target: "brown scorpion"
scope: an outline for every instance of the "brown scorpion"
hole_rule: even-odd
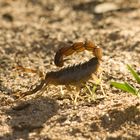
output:
[[[58,71],[54,71],[48,72],[45,76],[45,78],[43,78],[43,73],[41,72],[39,72],[39,74],[42,78],[41,83],[34,88],[34,89],[21,93],[14,94],[17,96],[21,97],[21,98],[35,93],[50,84],[57,85],[64,85],[66,86],[73,85],[75,86],[85,82],[91,78],[94,73],[95,75],[97,71],[102,60],[102,49],[94,44],[90,41],[85,41],[84,43],[82,42],[77,42],[72,45],[68,47],[64,47],[58,50],[56,53],[54,60],[55,65],[61,67],[64,65],[64,61],[63,58],[72,54],[75,52],[81,52],[85,50],[90,51],[91,51],[94,57],[92,58],[88,61],[81,64],[70,66],[69,66]],[[32,69],[24,68],[21,66],[19,66],[18,69],[20,69],[24,71],[36,73],[38,71]]]

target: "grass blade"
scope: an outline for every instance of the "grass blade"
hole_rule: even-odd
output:
[[[128,92],[134,95],[139,96],[137,89],[132,86],[128,83],[126,82],[122,83],[116,82],[111,82],[111,85],[126,92]]]
[[[132,92],[133,95],[137,95],[137,91],[136,88],[135,88],[129,84],[130,83],[125,82],[125,85],[131,94]]]
[[[115,87],[124,91],[129,92],[128,88],[126,87],[125,83],[113,82],[111,82],[111,85]]]
[[[138,83],[140,84],[140,77],[137,73],[131,66],[127,64],[127,67],[130,72]]]

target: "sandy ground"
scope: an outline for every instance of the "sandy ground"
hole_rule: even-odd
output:
[[[0,0],[0,139],[4,140],[23,139],[27,139],[66,140],[98,140],[102,139],[111,140],[124,139],[136,140],[140,139],[140,99],[129,94],[116,89],[110,86],[110,81],[128,81],[139,88],[126,68],[126,64],[132,64],[140,74],[140,0],[53,0]],[[18,65],[39,70],[45,73],[54,70],[58,70],[53,61],[55,53],[59,48],[63,47],[67,44],[71,44],[78,41],[84,41],[87,39],[92,40],[103,49],[103,61],[101,65],[102,71],[102,86],[106,95],[104,96],[100,85],[96,91],[96,100],[93,100],[87,91],[81,94],[75,106],[71,95],[74,96],[77,92],[76,90],[70,91],[63,87],[64,95],[61,92],[59,86],[48,86],[48,90],[44,91],[42,96],[35,98],[35,95],[29,96],[12,104],[12,93],[19,91],[24,92],[30,89],[34,84],[39,83],[40,79],[37,74],[24,73],[13,68]],[[86,52],[72,55],[65,66],[79,63],[89,59],[92,53]]]

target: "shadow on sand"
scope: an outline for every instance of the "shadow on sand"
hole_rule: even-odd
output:
[[[9,133],[3,136],[0,136],[0,139],[29,139],[29,133],[35,131],[35,130],[39,133],[42,129],[43,128],[43,124],[56,114],[59,108],[57,103],[53,100],[47,97],[41,97],[37,99],[32,99],[27,101],[23,101],[18,104],[15,105],[17,106],[12,107],[9,109],[2,111],[9,116],[7,120],[7,126],[8,124],[11,128],[11,133]]]

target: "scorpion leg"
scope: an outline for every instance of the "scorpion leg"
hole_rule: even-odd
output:
[[[80,92],[81,88],[81,84],[75,86],[75,91],[73,91],[72,87],[70,85],[66,85],[67,90],[71,92],[70,95],[69,95],[74,104],[77,105],[78,100],[80,96],[79,97],[81,90]],[[76,92],[76,93],[75,94],[75,92]]]
[[[24,72],[33,73],[40,75],[38,76],[40,77],[42,77],[40,78],[44,77],[43,73],[41,71],[28,68],[24,68],[23,66],[16,66],[15,68],[18,70],[20,70]]]
[[[63,87],[64,86],[60,85],[60,91],[62,96],[64,96],[64,92]]]

